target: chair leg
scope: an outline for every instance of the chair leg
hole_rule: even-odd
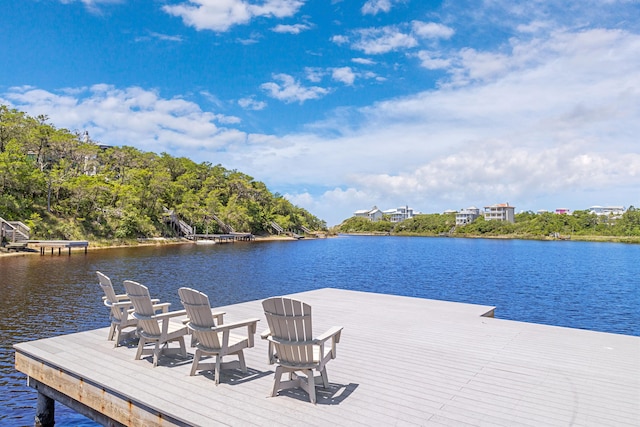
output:
[[[157,367],[159,356],[161,352],[160,344],[159,340],[157,340],[153,352],[153,366],[154,368]]]
[[[305,370],[304,372],[306,373],[307,377],[307,386],[308,390],[307,391],[309,395],[310,400],[313,404],[317,404],[316,403],[315,382],[313,370]]]
[[[108,334],[107,340],[113,340],[114,335],[115,331],[115,325],[116,324],[112,323],[111,324]]]
[[[180,355],[185,358],[187,357],[187,352],[184,337],[182,336],[178,338],[178,339],[180,347]]]
[[[121,333],[121,329],[120,327],[116,327],[115,330],[114,344],[114,348],[118,347],[119,345],[120,337]]]
[[[242,350],[237,353],[240,365],[240,370],[241,368],[242,373],[247,373],[247,368],[243,352]]]
[[[142,354],[146,343],[146,339],[144,337],[140,337],[137,352],[135,358],[135,360],[140,360]]]
[[[324,389],[329,387],[328,377],[326,369],[326,366],[324,366],[320,373]]]
[[[190,373],[190,376],[194,376],[197,370],[200,358],[201,358],[201,351],[200,349],[196,349]]]
[[[281,378],[281,377],[284,372],[283,368],[281,366],[277,366],[275,371],[274,378],[274,384],[271,396],[272,397],[276,396],[280,386]]]
[[[216,386],[219,385],[220,379],[220,369],[222,357],[218,354],[216,355],[215,370],[214,372],[215,376],[215,384]]]

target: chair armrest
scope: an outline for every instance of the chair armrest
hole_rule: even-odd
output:
[[[133,307],[133,305],[131,301],[121,301],[123,302],[118,302],[110,305],[108,306],[113,307],[127,309],[132,309]]]
[[[127,294],[118,294],[117,293],[116,298],[118,302],[126,300],[129,300],[129,298]]]
[[[231,330],[240,328],[247,327],[247,331],[248,347],[254,347],[254,334],[256,333],[257,323],[260,319],[253,318],[218,326],[212,330],[223,333],[223,341],[225,346],[229,345],[228,344],[228,337]]]
[[[343,328],[343,327],[334,326],[327,331],[316,338],[315,337],[314,341],[317,345],[335,336],[335,341],[339,343],[341,332]]]
[[[151,316],[151,318],[159,320],[168,319],[175,317],[186,315],[186,310],[177,310],[179,311],[165,312],[161,313]]]
[[[248,326],[250,327],[252,333],[255,334],[256,326],[260,319],[246,319],[244,320],[230,323],[218,326],[212,329],[216,331],[222,332],[226,330],[236,329],[241,327]]]
[[[260,334],[262,340],[267,339],[271,334],[271,333],[270,329],[267,329]]]
[[[339,343],[341,334],[343,327],[334,326],[324,333],[314,339],[314,344],[320,345],[320,368],[329,360],[329,358],[333,359],[336,357],[337,343]],[[324,351],[325,343],[325,342],[331,339],[331,349],[328,355],[325,357],[325,349]]]
[[[217,325],[222,325],[223,323],[223,317],[226,312],[222,311],[213,311],[213,308],[212,311],[212,315],[215,320]]]
[[[153,308],[156,312],[159,310],[163,311],[161,312],[163,313],[167,313],[171,303],[161,303],[157,304],[153,304]]]

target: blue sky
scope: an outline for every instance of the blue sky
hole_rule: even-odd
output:
[[[406,205],[426,213],[508,202],[518,210],[584,209],[594,205],[640,205],[640,0],[477,0],[473,1],[381,0],[0,0],[0,102],[34,115],[46,114],[55,126],[88,133],[94,141],[206,161],[242,171],[334,226],[358,210],[377,206],[383,210]]]

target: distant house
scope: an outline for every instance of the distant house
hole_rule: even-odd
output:
[[[371,209],[367,210],[359,210],[355,212],[354,211],[354,216],[357,217],[361,217],[366,218],[373,222],[378,221],[382,219],[384,214],[383,213],[377,206],[375,206]]]
[[[511,206],[507,203],[503,204],[496,204],[489,206],[484,207],[484,216],[485,220],[494,220],[507,221],[515,224],[515,207]]]
[[[599,216],[607,216],[618,217],[623,215],[625,211],[624,206],[605,206],[607,207],[599,206],[592,206],[589,210],[590,213],[595,214]]]
[[[385,210],[383,213],[389,217],[390,221],[394,223],[403,221],[411,218],[420,213],[421,212],[416,212],[411,208],[406,206],[393,209]]]
[[[480,216],[480,209],[476,207],[472,206],[462,210],[456,214],[456,225],[463,225],[471,223]]]

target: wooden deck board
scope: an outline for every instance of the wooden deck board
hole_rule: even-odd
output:
[[[528,426],[549,425],[640,425],[640,338],[509,321],[483,317],[492,307],[329,289],[323,289],[294,295],[313,306],[314,330],[319,333],[336,324],[344,326],[337,359],[328,364],[330,390],[318,389],[318,405],[310,404],[304,391],[290,390],[270,399],[274,366],[268,365],[266,343],[256,336],[256,347],[244,352],[250,373],[245,377],[238,371],[224,371],[221,384],[216,387],[210,374],[189,377],[190,360],[163,357],[156,369],[148,359],[134,361],[135,348],[131,346],[112,347],[114,343],[106,341],[107,328],[19,344],[15,347],[20,354],[45,361],[56,368],[118,392],[122,396],[169,415],[185,425],[325,425],[482,425]],[[225,322],[259,316],[258,334],[267,327],[259,300],[220,308],[227,312]]]

